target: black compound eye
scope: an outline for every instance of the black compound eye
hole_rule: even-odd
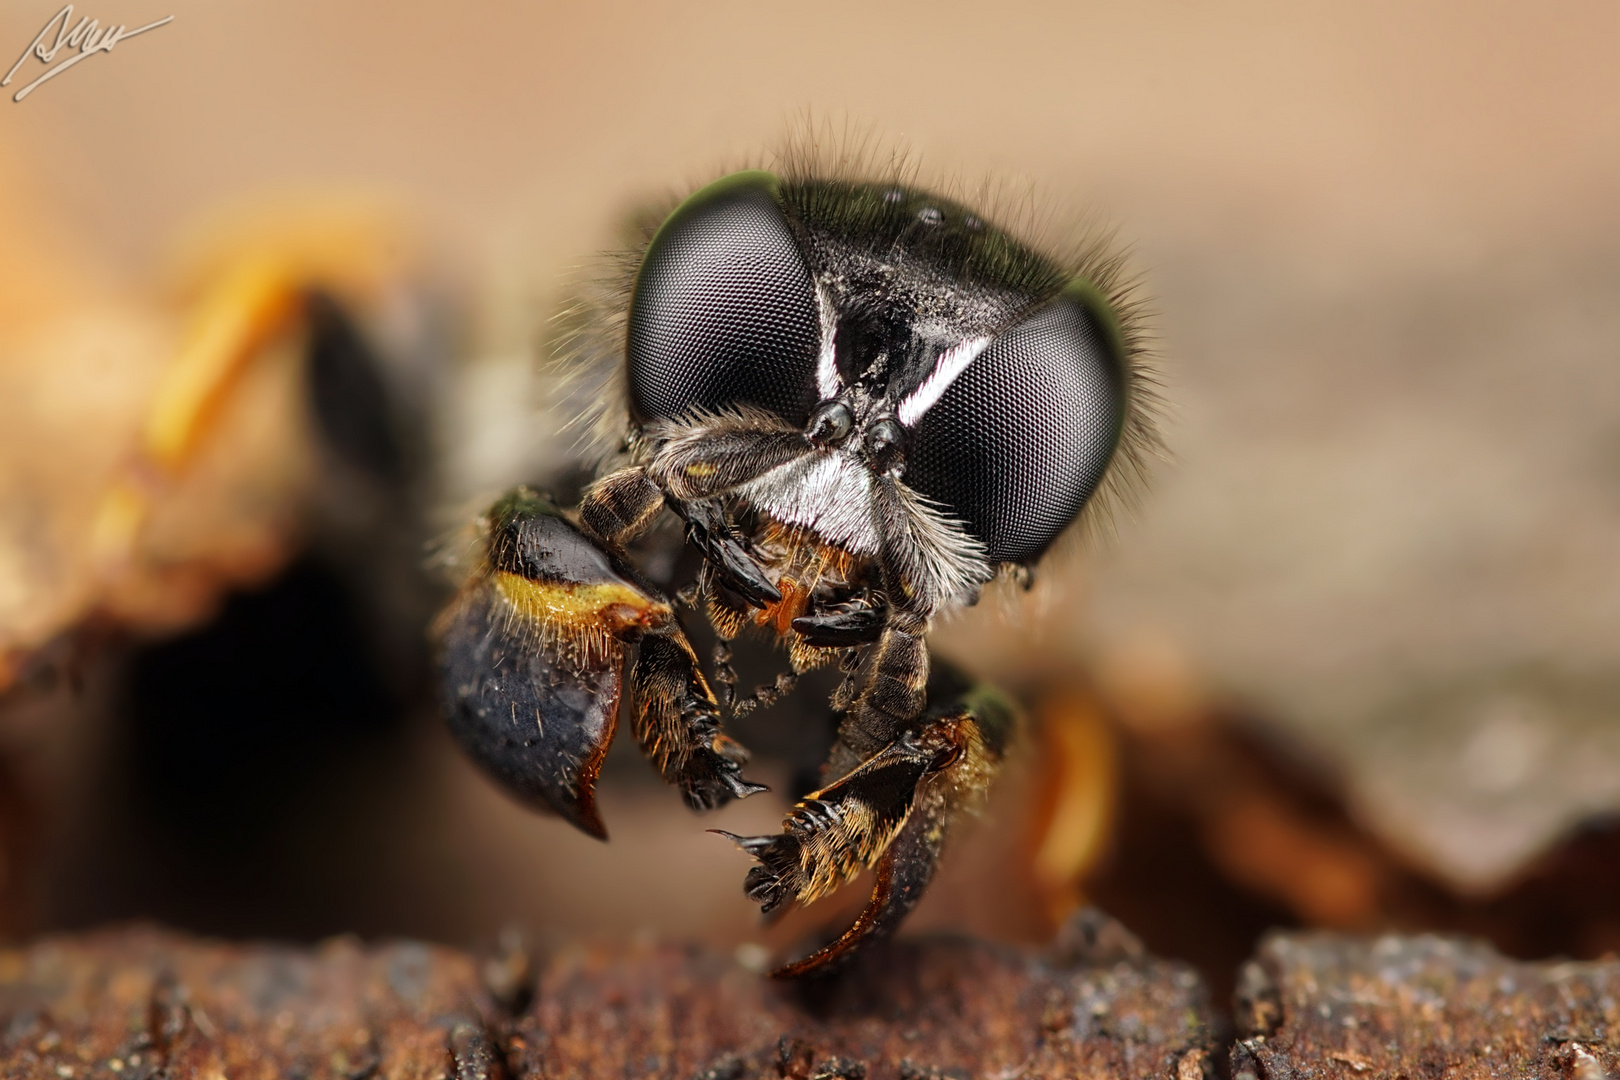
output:
[[[649,247],[637,276],[629,312],[627,356],[631,412],[638,423],[675,417],[696,409],[713,411],[744,403],[770,410],[796,426],[803,426],[817,401],[816,364],[820,349],[820,315],[810,271],[776,197],[777,179],[769,173],[753,172],[724,177],[688,198],[662,225]]]
[[[1040,555],[1073,521],[1102,478],[1118,442],[1124,414],[1124,359],[1111,318],[1087,287],[1076,286],[999,335],[969,363],[914,426],[903,480],[966,523],[970,532],[987,545],[991,562],[1032,560]]]

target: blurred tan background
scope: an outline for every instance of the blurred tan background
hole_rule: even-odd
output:
[[[97,0],[76,13],[135,26],[172,13],[174,22],[87,60],[17,103],[0,97],[0,188],[9,198],[0,241],[99,302],[135,302],[200,215],[270,193],[340,191],[388,205],[426,253],[427,277],[458,298],[461,376],[441,400],[441,507],[528,477],[559,451],[536,412],[533,354],[569,272],[613,241],[615,223],[640,201],[769,153],[805,115],[864,128],[917,154],[925,177],[997,178],[1057,209],[1091,208],[1127,242],[1154,306],[1172,460],[1100,554],[1056,568],[1012,626],[977,612],[940,635],[943,648],[1015,683],[1084,667],[1144,724],[1174,723],[1187,701],[1234,703],[1296,739],[1341,779],[1355,817],[1427,873],[1462,892],[1498,889],[1576,823],[1620,810],[1620,186],[1620,9],[1611,3],[1115,4],[475,4]],[[440,854],[434,888],[462,898],[467,933],[535,909],[560,925],[609,931],[642,921],[724,937],[749,933],[739,860],[660,793],[608,794],[609,848],[509,808],[453,756],[447,797],[414,820],[374,820],[377,836],[417,829]],[[58,7],[8,0],[0,9],[0,56],[9,64]],[[635,867],[627,907],[602,908],[589,884]],[[746,804],[702,825],[767,828],[780,807]],[[673,896],[650,867],[678,850],[684,888]],[[632,816],[614,800],[660,799],[665,810]]]

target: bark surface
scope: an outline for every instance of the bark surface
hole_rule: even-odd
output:
[[[1093,1077],[1204,1076],[1215,1048],[1206,991],[1189,967],[1144,957],[1134,942],[1095,919],[1076,923],[1056,948],[1037,953],[948,938],[902,943],[871,954],[845,976],[827,983],[777,984],[712,951],[663,945],[561,949],[542,959],[515,952],[484,959],[416,942],[370,947],[342,938],[310,949],[214,943],[143,928],[50,938],[0,953],[0,1059],[3,1075],[121,1080],[150,1077],[547,1077],[794,1078]]]
[[[1537,1077],[1599,1080],[1620,1075],[1620,961],[1527,963],[1508,959],[1481,942],[1429,935],[1365,937],[1326,933],[1276,933],[1267,937],[1238,980],[1238,1021],[1248,1034],[1232,1048],[1232,1080],[1337,1077],[1361,1079],[1436,1077],[1451,1079]]]

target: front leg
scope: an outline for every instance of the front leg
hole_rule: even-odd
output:
[[[606,838],[594,797],[595,780],[615,732],[629,646],[642,643],[630,680],[638,707],[637,731],[667,778],[681,788],[689,804],[707,808],[761,789],[738,776],[747,754],[718,731],[717,709],[667,601],[623,561],[574,527],[545,500],[522,488],[499,502],[488,514],[484,554],[476,571],[436,624],[441,685],[450,728],[470,757],[512,794],[535,807],[551,809],[591,835]]]
[[[627,645],[650,630],[665,627],[673,617],[667,602],[635,581],[625,568],[565,520],[550,503],[524,488],[498,501],[487,516],[483,557],[474,573],[435,625],[441,686],[449,728],[471,758],[515,797],[537,808],[549,808],[594,837],[607,836],[593,799],[595,780],[616,729]]]
[[[769,579],[749,549],[733,532],[718,502],[676,502],[671,505],[687,524],[686,537],[702,555],[720,581],[750,604],[761,608],[780,601],[783,597],[775,584]]]
[[[918,727],[878,750],[841,779],[796,804],[776,836],[730,837],[758,861],[744,884],[749,896],[769,912],[789,902],[811,903],[875,864],[877,879],[873,894],[856,923],[828,946],[773,973],[783,978],[829,973],[843,964],[862,943],[888,936],[911,910],[930,881],[952,820],[979,800],[997,772],[1016,719],[1011,704],[988,687],[969,688],[950,672],[943,672],[931,683],[937,699]]]
[[[687,537],[733,591],[759,606],[781,600],[781,595],[727,523],[718,503],[712,499],[689,501],[668,496],[649,470],[637,465],[607,475],[588,489],[579,507],[583,528],[622,557],[626,545],[646,530],[666,504],[685,520]]]
[[[914,631],[900,628],[891,621],[880,633],[877,641],[860,652],[857,668],[832,701],[835,709],[845,714],[824,773],[831,778],[839,778],[914,727],[927,701],[926,689],[930,672],[930,658],[920,627]]]
[[[580,504],[580,522],[585,531],[622,557],[625,547],[649,528],[665,504],[664,492],[639,465],[614,472],[592,484],[585,492]]]
[[[863,618],[865,632],[876,630],[876,641],[859,652],[857,667],[833,702],[844,717],[825,774],[838,778],[912,727],[923,707],[930,660],[924,640],[934,614],[963,597],[991,574],[981,550],[936,519],[931,511],[892,477],[880,477],[873,486],[873,523],[880,545],[875,567],[881,584],[881,613]]]
[[[769,789],[740,779],[739,770],[749,756],[744,748],[721,731],[718,705],[702,674],[695,653],[683,633],[675,626],[643,638],[631,680],[635,690],[635,729],[640,744],[667,782],[679,788],[687,804],[694,810],[713,809],[729,801]]]

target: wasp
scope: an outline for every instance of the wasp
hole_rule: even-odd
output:
[[[748,752],[724,732],[725,719],[789,692],[798,674],[833,665],[844,675],[830,703],[838,729],[817,790],[794,804],[777,835],[729,838],[755,859],[744,890],[767,913],[814,901],[872,867],[875,889],[855,924],[828,945],[774,973],[787,978],[829,972],[903,921],[931,880],[952,821],[983,797],[1007,752],[1018,713],[1003,696],[931,661],[926,639],[935,620],[971,604],[998,575],[1023,580],[1111,477],[1138,472],[1153,440],[1139,320],[1117,258],[1094,243],[1070,259],[1044,253],[970,208],[901,179],[866,180],[800,167],[726,175],[679,202],[636,253],[608,339],[615,394],[603,395],[613,452],[572,510],[520,488],[484,515],[479,566],[439,620],[440,675],[449,725],[468,754],[512,793],[605,839],[593,789],[624,703],[642,750],[692,809],[707,810],[765,789],[742,776]],[[700,559],[694,580],[666,591],[632,559],[632,544],[672,516]],[[788,672],[738,702],[728,644],[755,626],[785,647]],[[718,639],[709,678],[681,624],[681,609],[706,617]]]

